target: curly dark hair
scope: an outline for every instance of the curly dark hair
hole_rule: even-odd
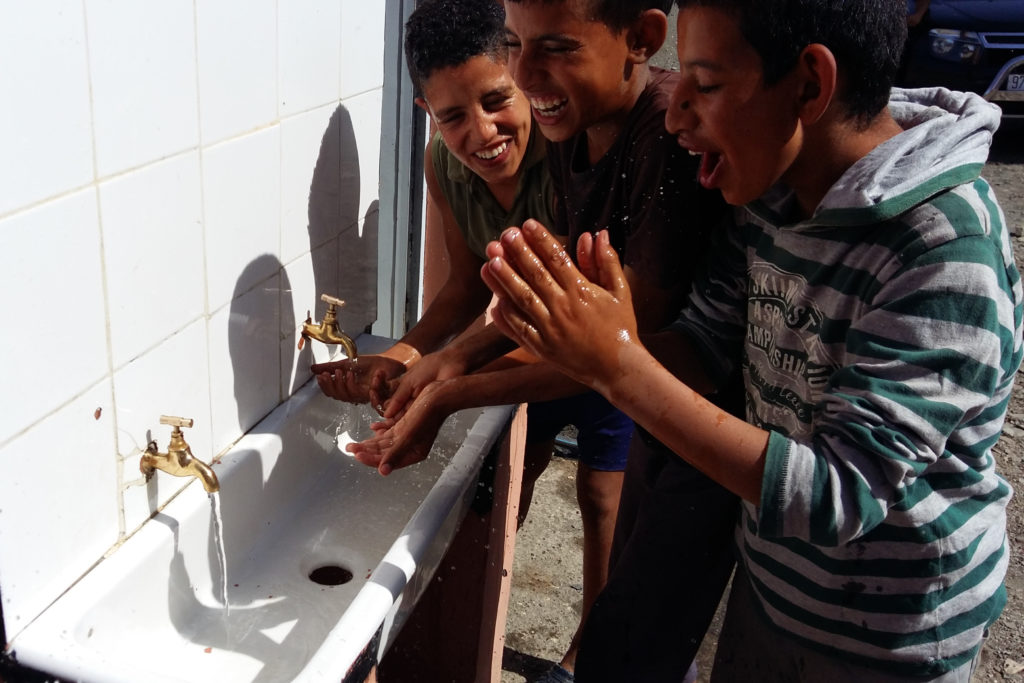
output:
[[[586,0],[589,6],[590,17],[605,24],[612,30],[617,33],[626,28],[644,12],[649,9],[657,9],[667,14],[672,8],[673,0]],[[508,0],[509,2],[525,4],[532,2],[538,2],[546,4],[561,4],[568,0]]]
[[[905,0],[677,0],[680,9],[695,6],[718,8],[738,17],[740,32],[762,59],[764,84],[768,86],[777,82],[794,67],[802,50],[813,42],[823,44],[835,55],[839,72],[839,99],[850,117],[863,126],[868,125],[887,104],[907,35]]]
[[[436,70],[460,65],[477,56],[487,56],[496,61],[506,61],[507,53],[503,5],[495,0],[424,0],[406,20],[404,48],[409,73],[417,92],[422,93],[423,82]]]

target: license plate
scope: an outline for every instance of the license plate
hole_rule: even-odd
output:
[[[1007,90],[1016,91],[1024,90],[1024,74],[1010,74],[1008,77]]]

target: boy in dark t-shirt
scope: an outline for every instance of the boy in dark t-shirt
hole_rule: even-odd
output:
[[[641,329],[656,331],[672,321],[689,291],[694,270],[702,263],[705,237],[723,214],[724,202],[696,184],[697,163],[666,135],[663,119],[677,75],[650,68],[648,62],[664,41],[671,2],[619,3],[600,0],[510,1],[506,3],[510,70],[532,105],[535,123],[549,141],[548,154],[556,195],[556,227],[574,241],[583,232],[607,228],[626,269]],[[591,595],[584,596],[583,643],[578,663],[573,661],[577,639],[549,680],[568,680],[574,664],[597,680],[641,680],[649,671],[683,680],[732,567],[729,534],[736,499],[686,465],[633,438],[616,535],[624,537],[612,561],[611,580],[589,612]],[[562,398],[583,393],[581,388],[544,364],[533,363],[500,371],[474,372],[508,347],[505,338],[491,328],[471,338],[461,339],[420,362],[405,375],[385,413],[396,420],[375,438],[349,448],[360,460],[385,472],[424,459],[445,416],[464,407]],[[694,534],[692,557],[653,562],[628,543],[629,529],[649,521],[643,503],[661,475],[686,480],[702,496],[689,505],[701,509],[695,525],[692,511],[683,524],[659,520],[678,545],[680,535]],[[667,571],[682,571],[692,579],[693,599],[687,603],[661,600],[659,584]],[[642,569],[618,588],[618,564]],[[531,425],[537,412],[553,413],[558,406],[531,406]]]

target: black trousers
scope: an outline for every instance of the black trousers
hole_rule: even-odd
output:
[[[698,650],[734,568],[734,532],[739,499],[639,430],[633,440],[627,464],[610,563],[609,582],[597,598],[585,625],[574,676],[581,683],[680,683]]]

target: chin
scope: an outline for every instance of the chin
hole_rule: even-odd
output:
[[[574,131],[561,124],[557,124],[548,126],[543,124],[537,123],[537,127],[545,139],[549,141],[558,143],[567,141],[574,135]]]

